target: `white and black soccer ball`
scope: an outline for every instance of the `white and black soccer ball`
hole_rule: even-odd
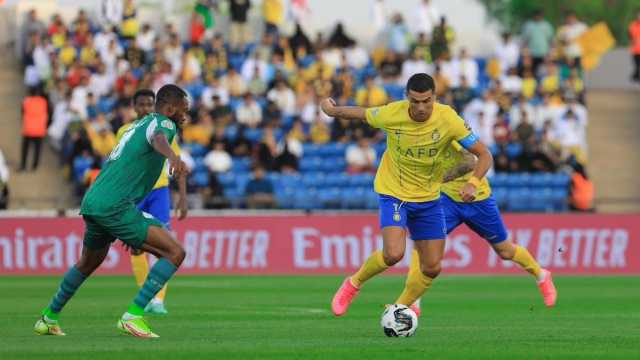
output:
[[[382,316],[381,325],[385,334],[389,337],[410,337],[414,334],[418,326],[418,318],[414,311],[404,305],[398,304],[394,304],[387,307]]]

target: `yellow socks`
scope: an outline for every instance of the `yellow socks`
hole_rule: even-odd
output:
[[[515,252],[512,260],[519,265],[525,270],[534,276],[538,279],[541,273],[541,268],[540,266],[528,251],[527,249],[519,245],[515,245]]]
[[[419,257],[418,253],[415,249],[412,253],[410,267],[404,289],[402,293],[395,303],[409,306],[421,297],[431,286],[433,279],[424,275],[420,269]]]
[[[368,280],[374,276],[384,271],[389,267],[384,261],[383,255],[382,251],[378,250],[378,251],[373,252],[370,256],[356,273],[351,277],[351,281],[354,286],[359,288]]]
[[[146,254],[142,253],[144,254],[138,255],[131,255],[131,262],[132,268],[138,287],[142,287],[147,277],[149,270],[148,262],[147,259]]]
[[[142,287],[144,284],[149,272],[149,267],[147,257],[144,253],[140,255],[131,255],[131,262],[132,268],[138,287]],[[157,294],[155,298],[161,301],[164,301],[166,294],[167,288],[166,284]]]

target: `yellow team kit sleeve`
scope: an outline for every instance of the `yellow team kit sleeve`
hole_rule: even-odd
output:
[[[118,143],[126,131],[131,127],[131,123],[123,125],[118,129],[116,136],[116,144]]]

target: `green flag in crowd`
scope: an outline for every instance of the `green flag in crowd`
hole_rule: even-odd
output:
[[[203,17],[205,28],[209,29],[213,27],[215,25],[215,21],[209,9],[209,7],[201,2],[198,2],[195,8],[195,12],[199,14]]]

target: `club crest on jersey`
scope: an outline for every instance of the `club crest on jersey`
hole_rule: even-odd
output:
[[[173,130],[174,128],[174,123],[169,120],[164,120],[161,122],[161,126],[170,130]]]
[[[401,216],[399,210],[399,204],[395,203],[393,205],[394,209],[393,220],[396,222],[400,222],[401,220]]]
[[[433,141],[436,142],[438,142],[439,141],[441,136],[438,129],[437,129],[433,131],[431,136]]]

